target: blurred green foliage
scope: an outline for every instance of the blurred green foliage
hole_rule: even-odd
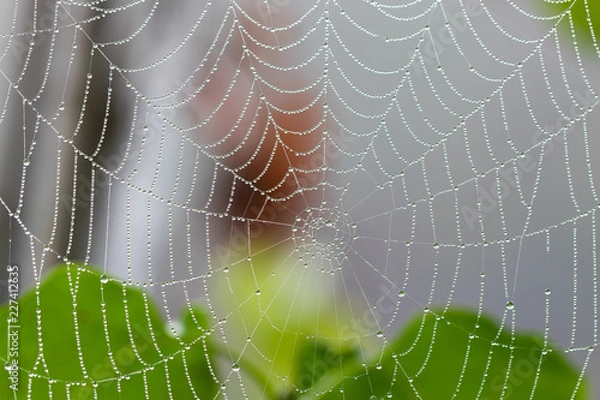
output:
[[[94,386],[99,399],[143,399],[147,390],[155,398],[169,398],[169,392],[175,398],[184,399],[193,398],[192,388],[203,398],[213,398],[218,389],[209,369],[209,359],[212,355],[204,350],[206,317],[197,310],[187,310],[182,320],[185,325],[184,333],[177,338],[167,330],[153,303],[145,292],[125,286],[115,281],[105,281],[98,272],[72,265],[60,267],[44,280],[39,289],[39,298],[33,290],[19,299],[19,357],[20,373],[18,398],[90,400],[94,398]],[[4,367],[0,373],[0,399],[14,398],[8,385],[8,372]],[[9,307],[0,308],[0,330],[6,333]],[[7,354],[7,340],[1,340],[0,354]]]
[[[335,377],[321,387],[315,387],[307,398],[312,398],[321,390],[325,394],[324,398],[349,398],[342,395],[351,392],[353,398],[369,399],[373,395],[378,399],[388,398],[401,399],[531,399],[570,399],[577,387],[576,399],[585,399],[585,389],[579,386],[579,373],[571,367],[562,354],[549,347],[544,347],[543,339],[536,335],[518,334],[514,337],[492,320],[464,310],[451,310],[444,313],[427,312],[407,325],[399,338],[389,344],[375,365],[348,365]],[[331,385],[335,385],[334,390],[329,389]]]
[[[241,374],[245,382],[253,380],[267,398],[278,399],[312,398],[377,399],[385,398],[406,399],[472,399],[569,399],[577,388],[576,399],[585,399],[584,381],[561,353],[547,344],[537,335],[510,334],[493,321],[469,311],[455,310],[434,312],[428,310],[407,324],[398,338],[386,343],[371,360],[366,360],[361,342],[323,336],[316,332],[292,333],[261,342],[261,351],[280,355],[279,363],[290,371],[288,387],[272,387],[273,369],[257,363],[251,352],[240,351],[238,362],[229,367],[236,344],[218,342],[216,326],[199,307],[185,310],[181,318],[181,330],[168,329],[148,294],[81,266],[69,265],[58,268],[40,284],[37,296],[35,290],[21,297],[19,303],[20,345],[19,351],[20,377],[18,398],[48,399],[118,399],[162,399],[221,398],[225,379],[239,387],[232,375]],[[273,304],[275,314],[286,314],[292,320],[298,312],[283,301]],[[0,330],[7,331],[8,306],[0,309]],[[13,398],[8,384],[0,385],[0,399]],[[0,354],[6,354],[7,339],[0,342]],[[2,369],[0,380],[8,383],[8,370]]]
[[[600,43],[596,43],[600,33],[600,8],[596,1],[586,0],[571,0],[555,1],[543,0],[540,4],[548,13],[556,15],[562,15],[561,25],[568,29],[571,36],[571,24],[570,17],[572,17],[573,28],[576,36],[577,44],[591,45],[595,43],[600,45]],[[566,10],[570,15],[565,13]]]

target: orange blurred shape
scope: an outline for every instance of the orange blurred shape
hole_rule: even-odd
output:
[[[271,78],[279,83],[292,82],[295,87],[301,88],[310,84],[310,79],[301,72],[271,70],[258,62],[257,58],[263,59],[274,65],[285,65],[290,52],[300,50],[288,49],[283,51],[258,45],[257,42],[276,47],[282,38],[248,20],[243,20],[227,45],[222,57],[214,61],[217,67],[205,75],[201,89],[197,96],[196,119],[200,121],[199,140],[218,164],[218,168],[225,171],[230,179],[220,179],[216,195],[219,211],[234,216],[287,224],[309,207],[316,207],[324,197],[323,188],[320,184],[324,178],[324,116],[320,85],[293,94],[270,87]]]

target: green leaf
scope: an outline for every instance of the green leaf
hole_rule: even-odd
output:
[[[325,274],[312,266],[296,269],[292,261],[281,258],[278,252],[272,250],[254,254],[249,261],[246,257],[229,263],[227,272],[222,271],[212,274],[209,284],[213,308],[217,316],[227,321],[219,327],[227,339],[227,351],[222,351],[225,359],[230,352],[230,362],[239,364],[243,379],[256,383],[260,388],[258,394],[249,394],[250,398],[266,396],[279,399],[283,396],[290,396],[300,387],[303,391],[323,374],[322,368],[328,368],[323,358],[334,359],[345,356],[346,349],[337,347],[340,337],[345,335],[340,328],[340,321],[347,320],[347,311],[335,308],[335,302],[327,286],[330,282],[324,278]],[[332,352],[327,351],[332,344],[336,345]]]
[[[597,1],[587,1],[587,8],[586,6],[586,2],[579,0],[573,4],[571,11],[576,30],[580,37],[583,37],[585,41],[590,42],[594,39],[600,38],[600,7],[598,7]]]
[[[448,311],[440,318],[430,311],[408,325],[401,336],[384,351],[378,365],[364,366],[355,361],[353,366],[347,365],[335,374],[323,378],[306,399],[322,393],[324,398],[348,398],[349,392],[353,398],[446,399],[529,399],[533,391],[533,399],[570,399],[573,392],[577,391],[576,399],[585,399],[585,391],[578,372],[558,350],[552,348],[536,335],[518,334],[513,336],[489,318],[478,318],[476,314],[463,311]]]
[[[197,309],[187,310],[183,318],[185,330],[181,336],[167,329],[147,293],[124,285],[116,280],[107,280],[95,271],[75,265],[58,267],[40,286],[38,292],[32,291],[19,299],[19,385],[18,398],[27,398],[28,390],[33,399],[55,398],[60,399],[69,397],[75,400],[100,399],[145,399],[147,391],[151,399],[169,398],[169,393],[176,399],[193,398],[195,392],[201,398],[213,398],[219,390],[209,367],[211,354],[206,353],[206,317]],[[9,307],[0,308],[0,329],[6,333]],[[4,383],[0,388],[0,398],[13,398],[13,393]],[[0,340],[0,354],[7,354],[7,340]],[[8,371],[1,369],[0,380],[7,383]]]
[[[586,1],[582,0],[564,0],[560,2],[544,0],[539,3],[543,8],[547,10],[549,15],[559,15],[563,12],[564,16],[558,27],[564,29],[570,39],[571,35],[571,22],[568,14],[564,14],[565,11],[570,10],[570,15],[577,40],[588,45],[598,41],[600,37],[600,8],[597,1],[589,0]]]
[[[313,338],[302,340],[298,345],[294,365],[293,383],[295,387],[301,390],[309,389],[313,385],[329,372],[333,370],[338,369],[348,362],[355,359],[356,355],[352,348],[342,348],[337,341]]]
[[[39,287],[19,300],[19,398],[26,398],[29,390],[31,398],[112,399],[215,398],[220,393],[214,369],[214,345],[210,340],[207,315],[197,308],[188,309],[181,318],[183,329],[181,333],[166,328],[156,308],[146,293],[101,276],[96,272],[77,265],[59,267]],[[474,313],[453,310],[439,315],[429,311],[407,325],[400,337],[383,348],[376,360],[368,364],[363,361],[365,347],[341,336],[297,335],[280,339],[280,354],[288,357],[282,361],[289,375],[288,385],[275,387],[268,391],[270,397],[292,399],[301,394],[305,398],[363,398],[436,399],[440,398],[521,399],[569,398],[576,391],[575,399],[585,399],[584,381],[561,353],[537,336],[518,333],[513,335],[488,318],[479,318]],[[240,361],[241,369],[259,385],[269,384],[269,377],[246,351]],[[0,309],[0,328],[7,332],[8,306]],[[1,385],[0,398],[13,398],[8,385]],[[7,339],[0,343],[0,354],[6,354]],[[8,382],[8,371],[2,369],[0,379]]]

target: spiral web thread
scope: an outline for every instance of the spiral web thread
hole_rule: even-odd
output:
[[[373,341],[384,349],[406,318],[419,312],[465,305],[496,316],[511,331],[521,327],[543,332],[546,348],[551,338],[577,361],[583,377],[598,342],[598,286],[596,212],[600,203],[595,184],[598,144],[597,43],[577,30],[570,10],[577,5],[589,12],[588,0],[576,0],[554,13],[532,2],[451,0],[393,2],[322,0],[296,6],[289,1],[183,2],[179,5],[157,1],[14,1],[4,7],[0,37],[2,168],[6,172],[0,183],[0,201],[9,244],[4,255],[9,264],[18,264],[33,287],[40,284],[44,270],[62,261],[94,265],[126,286],[143,288],[151,293],[176,336],[179,310],[199,301],[210,311],[212,332],[230,352],[232,369],[213,374],[225,397],[251,396],[252,386],[236,362],[246,352],[257,352],[266,366],[282,355],[264,353],[242,311],[247,303],[259,310],[255,325],[266,324],[276,331],[330,338],[332,331],[305,331],[329,314],[330,325],[352,331],[367,359]],[[275,283],[292,292],[290,302],[313,308],[296,322],[292,310],[282,320],[270,319],[269,310],[276,307],[277,295],[264,302],[259,295]],[[251,273],[242,293],[231,275],[236,269]],[[273,267],[258,266],[254,256],[275,253]],[[245,330],[246,345],[235,344],[233,328]],[[51,373],[30,375],[53,386]],[[285,375],[273,374],[278,383],[285,381]]]

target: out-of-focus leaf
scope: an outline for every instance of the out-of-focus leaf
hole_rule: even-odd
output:
[[[305,388],[323,373],[320,369],[324,368],[323,357],[335,358],[344,354],[346,350],[337,348],[340,337],[345,334],[339,328],[347,318],[346,312],[339,307],[336,311],[331,291],[327,289],[331,275],[323,272],[310,263],[306,268],[298,268],[293,261],[282,259],[277,251],[272,250],[254,254],[249,260],[245,255],[238,260],[229,262],[227,272],[221,271],[212,274],[210,284],[212,304],[219,318],[227,318],[220,327],[227,340],[227,345],[233,356],[231,363],[240,363],[240,372],[245,379],[257,382],[262,386],[269,387],[265,393],[261,387],[258,394],[249,394],[250,398],[270,395],[274,397],[295,392],[298,387]],[[326,351],[328,343],[335,343],[332,354]]]
[[[320,339],[305,339],[300,342],[298,349],[295,353],[294,366],[292,379],[294,386],[300,390],[307,390],[317,382],[330,371],[341,368],[346,363],[355,359],[356,355],[352,349],[341,347],[342,342]]]
[[[209,368],[209,356],[205,349],[206,318],[199,310],[188,310],[184,318],[185,332],[178,338],[175,333],[167,330],[151,300],[145,292],[126,286],[115,280],[108,280],[97,272],[80,266],[71,265],[58,268],[40,284],[38,296],[34,290],[19,299],[19,385],[18,398],[27,398],[28,390],[32,399],[69,398],[75,400],[124,398],[131,399],[161,399],[165,398],[184,399],[193,398],[195,393],[202,398],[214,398],[218,388]],[[4,369],[0,372],[0,398],[13,398],[13,393],[6,384],[8,371]],[[7,332],[8,306],[0,309],[0,331]],[[6,354],[7,340],[1,340],[0,354]]]
[[[585,399],[585,389],[582,383],[578,385],[580,373],[574,369],[560,352],[545,345],[542,339],[535,335],[517,334],[513,337],[490,319],[478,318],[476,314],[462,311],[448,311],[440,318],[430,311],[408,325],[398,340],[390,345],[378,363],[374,366],[348,365],[324,378],[306,398],[321,394],[326,398],[350,398],[379,399],[383,398],[408,399],[468,399],[479,398],[484,400],[501,399],[569,399],[577,387],[576,399]]]
[[[59,268],[43,282],[38,291],[23,296],[19,301],[20,345],[20,389],[18,398],[26,398],[29,390],[31,398],[111,399],[216,398],[220,389],[215,376],[212,347],[208,341],[207,316],[197,308],[187,310],[182,319],[183,330],[180,334],[166,329],[155,307],[144,292],[104,278],[95,271],[72,265]],[[487,318],[478,318],[476,314],[462,311],[450,311],[443,314],[428,312],[407,325],[400,337],[386,346],[376,361],[363,363],[364,354],[341,337],[314,334],[298,335],[291,332],[279,337],[272,360],[279,359],[287,374],[286,385],[274,385],[266,394],[274,398],[310,398],[377,399],[386,398],[409,399],[473,398],[488,399],[567,399],[577,389],[576,399],[585,399],[585,388],[579,374],[559,352],[537,336],[522,334],[512,335]],[[246,372],[259,385],[267,385],[274,378],[260,367],[247,348],[239,362],[242,373]],[[7,331],[8,306],[0,309],[0,329]],[[0,398],[13,398],[8,385],[0,385]],[[260,322],[252,341],[262,340]],[[1,370],[0,379],[7,383],[9,371]],[[0,343],[0,352],[6,354],[7,340]],[[277,316],[277,311],[266,326],[274,327]]]
[[[600,38],[600,7],[597,1],[589,0],[564,0],[560,2],[554,1],[542,0],[539,5],[543,8],[547,9],[550,14],[560,15],[562,13],[564,16],[559,25],[568,31],[570,37],[571,27],[571,23],[570,18],[572,18],[572,24],[579,44],[591,44],[595,42],[600,46],[600,42],[598,42]],[[563,12],[569,10],[570,15]]]
[[[586,40],[595,39],[591,36],[593,35],[597,41],[600,36],[600,8],[597,1],[581,1],[575,1],[571,8],[571,11],[574,23],[576,27]]]

